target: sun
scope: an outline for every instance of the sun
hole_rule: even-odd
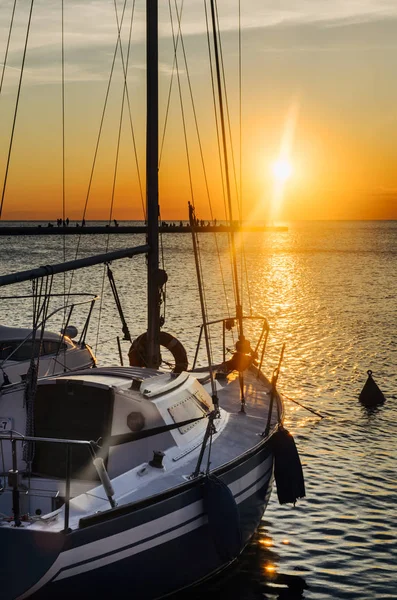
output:
[[[273,175],[277,182],[283,183],[287,181],[290,177],[292,173],[293,169],[291,163],[287,160],[281,158],[273,162],[272,167],[272,171]]]

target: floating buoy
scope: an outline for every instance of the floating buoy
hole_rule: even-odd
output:
[[[207,514],[209,528],[218,554],[223,561],[228,562],[232,560],[238,556],[242,549],[242,541],[239,512],[233,495],[228,486],[215,475],[208,475],[205,480],[203,492],[204,508]]]
[[[274,471],[276,483],[278,499],[280,504],[292,503],[295,505],[297,499],[305,497],[305,488],[302,468],[298,452],[293,437],[285,428],[281,426],[271,439],[273,444],[273,450],[275,458],[275,469]]]
[[[359,400],[364,406],[369,407],[376,406],[385,402],[385,398],[382,392],[372,377],[372,371],[368,369],[367,373],[368,377],[366,382],[359,396]]]

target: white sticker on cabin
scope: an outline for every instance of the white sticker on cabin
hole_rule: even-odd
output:
[[[7,431],[12,430],[12,419],[7,417],[0,417],[0,431]]]

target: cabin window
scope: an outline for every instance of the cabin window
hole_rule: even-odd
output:
[[[67,344],[63,342],[61,344],[57,341],[51,340],[43,340],[42,346],[40,351],[40,340],[31,341],[33,340],[27,340],[22,346],[18,347],[22,341],[14,340],[12,341],[5,341],[0,343],[0,360],[2,361],[8,359],[15,361],[26,361],[31,359],[34,349],[34,357],[41,356],[56,354],[60,351],[67,349]]]
[[[61,344],[57,341],[49,340],[44,340],[42,349],[41,354],[42,355],[56,354],[61,351],[63,351],[67,349],[67,344],[63,342]]]

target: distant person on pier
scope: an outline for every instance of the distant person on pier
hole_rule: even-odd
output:
[[[114,221],[114,224],[117,228],[119,225],[116,219],[112,220]]]
[[[69,226],[69,221],[70,223],[68,216],[66,219],[66,226]]]

